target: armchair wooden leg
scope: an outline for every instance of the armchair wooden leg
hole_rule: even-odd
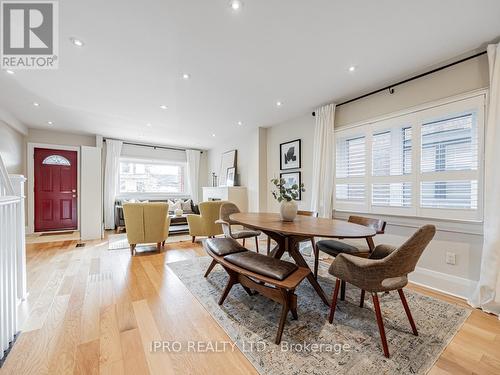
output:
[[[404,308],[409,321],[414,335],[417,336],[418,336],[418,332],[412,316],[408,305],[403,291],[402,289],[399,289],[398,292]]]
[[[160,241],[158,244],[157,242],[157,251],[160,252],[161,252],[162,245]]]
[[[195,243],[196,236],[192,236],[192,243]]]
[[[258,236],[255,236],[255,242],[256,248],[256,252],[259,253],[259,247]]]
[[[343,280],[342,279],[341,287],[340,300],[343,301],[345,300],[346,284],[347,283]]]
[[[243,248],[245,245],[245,240],[247,239],[243,238],[242,243]]]
[[[330,309],[329,319],[329,323],[332,324],[336,307],[338,295],[340,287],[341,281],[340,279],[337,279],[336,282],[332,297],[332,301]]]
[[[364,305],[365,294],[365,290],[361,290],[360,305],[359,305],[362,309]]]
[[[208,276],[213,269],[217,263],[215,260],[212,260],[212,261],[204,275],[205,279]]]
[[[136,244],[130,244],[131,255],[134,256],[135,252]]]
[[[377,322],[382,343],[384,353],[385,357],[389,358],[389,352],[386,338],[384,326],[378,297],[376,293],[372,293],[373,302],[376,315]]]

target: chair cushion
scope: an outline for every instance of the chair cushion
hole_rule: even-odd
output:
[[[265,255],[259,254],[249,251],[225,256],[224,259],[233,264],[242,268],[273,279],[279,280],[283,280],[299,268],[297,265],[293,263],[273,258]]]
[[[249,238],[253,237],[260,236],[261,232],[259,231],[251,230],[243,229],[245,230],[236,231],[232,231],[231,233],[232,237],[236,239]]]
[[[317,242],[317,246],[319,250],[323,252],[332,256],[336,256],[341,253],[354,254],[369,252],[368,248],[359,248],[348,244],[344,242],[333,240],[322,240]]]
[[[242,252],[249,251],[242,246],[236,241],[230,238],[212,238],[206,240],[206,246],[214,253],[219,256],[223,256]]]

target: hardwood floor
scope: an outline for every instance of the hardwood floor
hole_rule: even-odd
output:
[[[1,369],[0,374],[183,374],[254,374],[258,373],[239,350],[216,353],[153,353],[150,349],[152,340],[177,341],[197,340],[206,341],[228,341],[230,339],[164,263],[205,255],[200,245],[187,242],[168,244],[161,254],[152,253],[131,258],[129,250],[107,250],[107,240],[87,242],[85,247],[75,249],[76,240],[27,244],[29,298],[20,307],[22,333]],[[436,363],[430,374],[500,374],[500,324],[497,318],[475,309],[466,322]],[[413,290],[441,299],[466,306],[463,301],[412,285]]]

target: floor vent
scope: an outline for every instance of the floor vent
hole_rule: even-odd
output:
[[[76,245],[77,249],[79,247],[85,247],[85,243],[77,243]]]

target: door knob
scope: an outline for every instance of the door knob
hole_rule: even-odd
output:
[[[76,198],[76,195],[74,194],[71,196],[74,198]]]
[[[74,189],[72,189],[72,193],[76,193],[76,190]]]

